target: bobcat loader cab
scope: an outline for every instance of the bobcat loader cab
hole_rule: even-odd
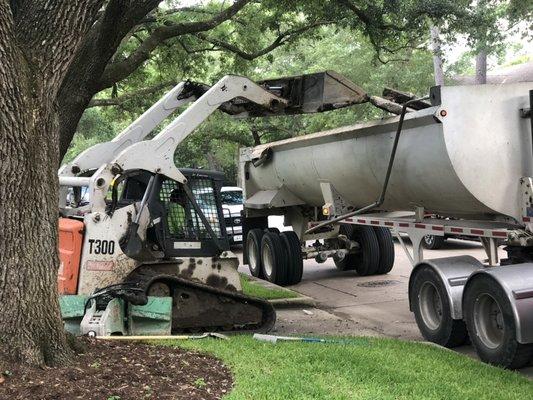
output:
[[[264,116],[319,111],[357,103],[366,96],[355,86],[334,73],[322,73],[256,83],[241,76],[226,76],[211,87],[189,82],[181,82],[110,142],[96,144],[59,169],[60,253],[59,291],[62,296],[62,310],[67,327],[76,332],[100,335],[119,334],[168,333],[172,330],[235,329],[270,329],[275,321],[275,313],[270,303],[243,295],[237,269],[239,260],[229,249],[220,198],[221,174],[199,170],[179,169],[174,165],[174,153],[178,145],[218,108],[232,115],[247,116]],[[194,102],[151,140],[144,140],[156,126],[180,107],[190,102]]]

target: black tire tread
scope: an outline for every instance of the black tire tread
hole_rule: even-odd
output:
[[[261,242],[261,262],[264,278],[270,282],[282,286],[287,285],[288,271],[288,252],[279,234],[268,231],[267,230],[263,235]],[[272,273],[269,277],[265,271],[263,256],[263,248],[265,243],[269,243],[269,247],[272,249],[272,253],[274,264]]]
[[[249,230],[246,240],[245,245],[248,248],[248,240],[254,241],[257,248],[258,262],[258,266],[257,271],[252,270],[250,263],[248,264],[250,272],[253,276],[262,279],[264,278],[261,257],[261,242],[264,232],[262,229],[256,229],[258,228]]]
[[[521,344],[516,341],[516,328],[513,314],[512,307],[504,291],[494,279],[487,276],[479,275],[474,277],[472,281],[467,284],[464,295],[464,311],[463,313],[472,343],[478,355],[482,361],[505,368],[516,369],[526,366],[529,362],[533,360],[533,344]],[[481,291],[490,294],[500,305],[507,328],[505,334],[507,338],[499,350],[495,351],[486,348],[482,342],[478,338],[476,332],[475,325],[471,317],[473,313],[473,304],[477,296]]]
[[[288,274],[287,285],[293,285],[298,283],[302,280],[303,270],[303,259],[301,253],[301,244],[299,239],[295,232],[291,231],[281,232],[280,236],[286,246],[288,253]]]
[[[409,294],[410,300],[418,327],[424,338],[429,341],[440,345],[444,347],[451,348],[463,345],[468,339],[468,333],[464,321],[452,319],[450,307],[446,290],[440,278],[434,270],[430,266],[425,266],[415,271],[411,278],[413,283],[412,290]],[[418,295],[419,289],[426,280],[433,283],[440,295],[442,301],[444,318],[443,319],[442,327],[435,331],[426,328],[419,310],[418,301]]]
[[[376,272],[379,275],[384,274],[388,274],[392,269],[394,264],[395,256],[395,250],[392,235],[389,229],[384,227],[373,227],[378,241],[380,258],[378,268]]]
[[[361,246],[361,252],[356,254],[355,253],[356,264],[355,269],[359,276],[368,276],[376,274],[379,266],[380,250],[377,237],[372,226],[359,225],[354,229],[353,240],[356,240]]]

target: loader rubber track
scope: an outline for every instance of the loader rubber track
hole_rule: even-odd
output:
[[[170,290],[170,294],[173,299],[172,310],[172,332],[227,331],[237,330],[242,331],[267,332],[274,326],[276,319],[276,313],[272,305],[266,300],[248,296],[236,291],[218,288],[177,276],[165,274],[152,270],[149,265],[145,265],[129,275],[125,283],[133,284],[147,291],[155,283],[165,283]]]

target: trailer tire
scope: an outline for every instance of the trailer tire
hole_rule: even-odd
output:
[[[392,269],[394,264],[395,256],[395,250],[392,235],[388,228],[380,227],[373,227],[378,241],[380,258],[379,261],[379,265],[376,274],[388,274]]]
[[[464,294],[463,313],[473,346],[482,361],[505,368],[516,369],[525,366],[533,358],[533,344],[522,344],[516,341],[516,327],[511,304],[505,292],[493,278],[485,275],[478,275],[473,277],[471,281],[467,283]]]
[[[433,250],[441,249],[442,248],[444,244],[446,239],[445,236],[427,235],[425,235],[422,241],[422,244],[426,249]]]
[[[438,274],[430,266],[425,266],[418,269],[413,273],[411,290],[409,294],[411,307],[414,313],[417,325],[424,338],[429,341],[440,345],[449,348],[457,347],[465,343],[468,339],[468,334],[465,323],[461,320],[454,320],[451,315],[450,304],[446,290]]]
[[[302,280],[303,270],[303,260],[301,250],[301,243],[298,237],[293,231],[287,231],[280,234],[282,240],[287,249],[288,253],[288,274],[287,285],[293,285],[298,283]]]
[[[355,270],[357,263],[357,259],[354,254],[347,254],[344,258],[339,260],[335,257],[333,257],[334,262],[337,269],[341,271],[346,271]],[[353,229],[352,225],[344,224],[340,224],[339,229],[339,234],[345,235],[349,239],[353,240]]]
[[[261,242],[261,262],[264,279],[265,279],[272,283],[282,286],[287,285],[288,263],[288,251],[279,234],[267,231],[263,235]]]
[[[266,231],[278,234],[280,234],[280,230],[277,228],[273,227],[269,227],[265,229],[265,233]]]
[[[263,230],[255,228],[249,231],[247,236],[245,245],[248,256],[248,264],[251,275],[255,277],[263,279],[264,278],[262,270],[261,257],[261,241],[264,234]]]
[[[380,259],[380,249],[377,237],[373,227],[361,225],[354,228],[353,233],[353,239],[359,243],[361,247],[360,252],[353,255],[355,260],[355,269],[360,276],[367,276],[376,274],[378,270]]]

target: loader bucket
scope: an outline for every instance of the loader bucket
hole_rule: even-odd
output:
[[[229,114],[238,117],[259,117],[313,113],[321,112],[363,103],[369,101],[369,97],[364,90],[343,76],[333,71],[325,71],[316,73],[258,81],[256,83],[271,93],[288,101],[288,105],[284,106],[266,108],[243,98],[237,98],[222,104],[219,109]]]
[[[269,91],[285,99],[289,100],[289,106],[281,110],[280,113],[285,114],[293,114],[314,113],[326,111],[363,103],[368,101],[368,96],[364,90],[343,76],[333,71],[325,71],[323,72],[283,78],[265,80],[256,83],[266,88]],[[265,114],[259,112],[256,114],[250,116],[260,116]],[[267,115],[273,115],[273,112],[267,112]]]

